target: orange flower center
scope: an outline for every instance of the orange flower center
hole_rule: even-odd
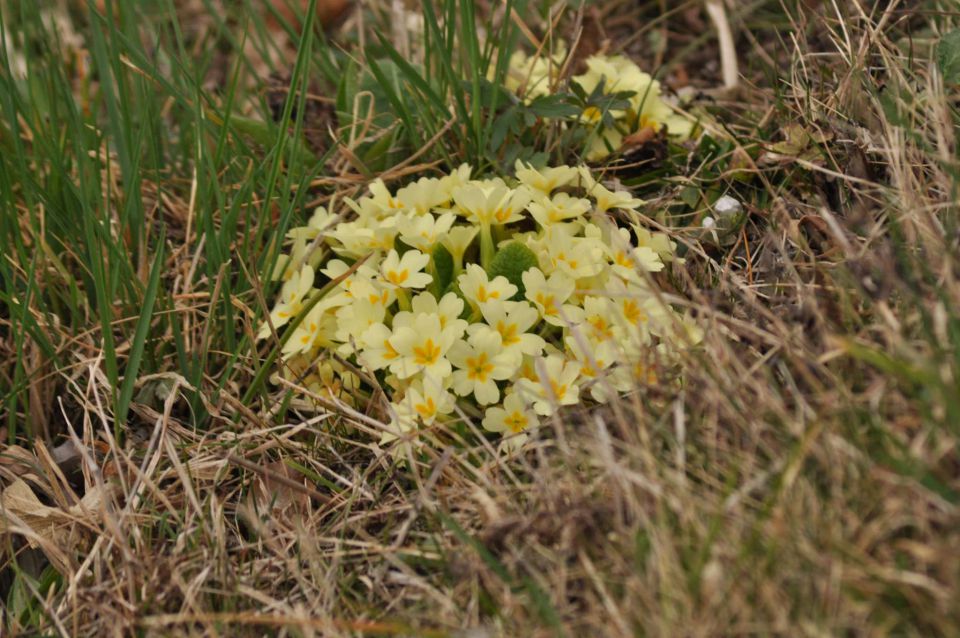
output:
[[[432,365],[437,362],[441,355],[441,350],[439,345],[435,344],[431,338],[428,338],[421,347],[414,347],[413,350],[415,363],[419,365],[428,366]]]
[[[401,271],[390,271],[386,273],[386,277],[389,282],[395,285],[400,285],[408,279],[409,275],[408,269],[404,269]]]
[[[383,357],[389,360],[397,358],[399,355],[390,343],[389,340],[384,340],[383,345],[385,351]]]
[[[495,290],[488,290],[485,285],[481,284],[478,288],[477,293],[477,298],[478,302],[485,302],[491,299],[498,299],[500,295],[499,291]]]
[[[437,407],[432,397],[426,397],[422,403],[415,404],[414,409],[422,418],[428,418],[435,415]]]
[[[568,386],[565,384],[560,384],[554,380],[550,380],[549,382],[553,396],[552,398],[559,400],[563,398],[567,392]]]
[[[472,380],[486,381],[489,376],[493,371],[494,367],[488,360],[487,353],[481,353],[475,357],[468,357],[466,360],[466,367],[468,378]]]
[[[613,336],[612,328],[605,318],[600,316],[596,316],[589,320],[589,324],[593,328],[594,336],[599,340],[604,340],[611,339]]]
[[[501,320],[497,325],[497,330],[501,336],[501,341],[504,346],[510,346],[519,342],[520,338],[518,332],[517,324],[508,324]]]
[[[635,324],[646,322],[648,318],[647,314],[642,310],[640,306],[636,301],[628,299],[623,302],[623,313],[628,322]]]
[[[538,304],[543,307],[543,315],[553,316],[559,313],[554,295],[549,295],[541,292],[536,294],[535,298]]]
[[[504,422],[505,424],[512,432],[517,433],[522,432],[527,426],[529,422],[527,416],[523,413],[519,411],[515,411],[505,417]]]

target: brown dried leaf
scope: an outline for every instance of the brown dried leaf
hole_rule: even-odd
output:
[[[325,28],[332,26],[344,18],[352,6],[351,0],[317,0],[316,13],[318,22]],[[297,29],[303,27],[297,17],[298,13],[294,8],[299,3],[299,15],[304,15],[309,7],[309,0],[268,0],[279,15]],[[264,13],[268,27],[275,30],[280,27],[269,8],[265,6]]]
[[[254,490],[261,511],[270,510],[284,512],[291,509],[295,512],[301,514],[306,514],[310,508],[310,498],[305,492],[293,488],[292,484],[302,485],[307,488],[305,477],[282,461],[276,461],[263,466],[263,472],[256,475]]]
[[[31,547],[40,549],[55,566],[62,571],[67,570],[71,562],[69,556],[74,553],[80,540],[77,525],[92,526],[98,522],[105,495],[100,489],[91,489],[76,506],[65,509],[47,506],[37,496],[24,480],[17,478],[0,493],[0,534],[21,534]]]

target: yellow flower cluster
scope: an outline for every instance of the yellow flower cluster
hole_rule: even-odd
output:
[[[545,54],[528,56],[524,51],[518,49],[513,52],[509,60],[507,73],[504,82],[505,87],[510,91],[522,97],[523,101],[528,104],[538,97],[550,95],[555,87],[561,69],[566,56],[566,47],[561,43],[557,51],[550,55]],[[493,69],[488,79],[493,80]]]
[[[613,126],[603,124],[603,112],[595,106],[586,107],[580,117],[581,123],[594,127],[586,143],[585,158],[590,161],[600,160],[621,147],[626,137],[648,128],[658,133],[665,130],[670,137],[680,141],[688,139],[694,132],[695,124],[691,119],[675,110],[662,96],[660,83],[625,56],[593,55],[585,61],[587,71],[570,79],[589,96],[599,87],[603,95],[632,92],[627,109],[612,110],[608,113],[614,121]],[[558,77],[566,56],[566,49],[562,45],[553,56],[528,56],[519,50],[510,57],[506,86],[528,103],[537,97],[550,94],[559,83]]]
[[[598,126],[588,140],[586,158],[591,161],[599,160],[621,147],[625,136],[649,128],[657,132],[666,130],[667,134],[678,140],[687,140],[694,131],[694,122],[687,117],[678,113],[662,98],[660,83],[626,57],[618,56],[592,56],[586,60],[587,72],[572,78],[588,95],[601,85],[604,95],[628,91],[634,93],[629,99],[629,106],[626,110],[609,112],[616,122],[615,126]],[[585,123],[599,125],[603,114],[594,107],[588,107],[580,117]]]
[[[626,192],[607,189],[584,167],[537,168],[517,161],[515,180],[473,179],[467,165],[442,178],[423,178],[392,193],[379,179],[360,200],[345,200],[355,218],[343,222],[320,207],[306,226],[289,232],[293,247],[275,274],[284,280],[277,303],[258,336],[264,339],[296,318],[300,320],[282,342],[287,371],[314,393],[339,395],[382,387],[390,398],[390,425],[380,444],[402,439],[404,446],[416,441],[415,432],[466,415],[476,415],[486,430],[504,434],[506,445],[522,445],[529,430],[562,406],[579,403],[586,392],[599,403],[650,381],[658,368],[672,365],[680,351],[700,341],[700,329],[662,302],[650,278],[674,258],[674,245],[664,234],[651,232],[638,224],[618,226],[607,212],[617,208],[627,218],[643,203]]]

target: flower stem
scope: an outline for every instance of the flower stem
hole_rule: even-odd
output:
[[[406,290],[399,287],[396,291],[397,299],[399,304],[400,310],[405,311],[411,311],[411,304],[409,296]]]
[[[492,262],[494,256],[495,248],[490,225],[482,225],[480,229],[480,240],[481,264],[484,269],[488,270]]]
[[[443,291],[440,288],[440,283],[437,274],[437,270],[434,258],[432,252],[429,252],[430,258],[426,268],[426,271],[431,277],[430,291],[439,299]]]

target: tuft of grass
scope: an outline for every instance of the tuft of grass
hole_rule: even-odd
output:
[[[806,0],[759,0],[732,9],[745,81],[736,94],[720,93],[716,44],[697,2],[477,3],[460,0],[364,4],[341,24],[320,29],[318,2],[221,3],[208,0],[61,2],[0,4],[0,412],[6,445],[0,451],[0,623],[9,634],[186,634],[463,635],[503,635],[958,635],[960,464],[960,288],[957,284],[960,108],[952,50],[959,18],[949,2],[849,4]],[[688,90],[710,133],[696,146],[646,149],[604,169],[650,202],[644,213],[683,245],[685,265],[670,272],[671,302],[685,305],[708,330],[705,345],[685,367],[682,385],[655,381],[607,407],[567,411],[547,424],[524,453],[500,456],[468,418],[449,436],[460,444],[396,463],[376,449],[379,414],[338,402],[317,413],[293,381],[272,380],[279,343],[253,341],[275,291],[272,275],[286,232],[323,204],[337,212],[374,177],[393,182],[471,162],[480,172],[505,172],[516,158],[577,162],[577,138],[559,122],[596,97],[567,93],[525,106],[502,88],[509,55],[577,35],[636,59],[671,87]],[[724,194],[741,201],[745,214],[702,227]],[[265,81],[272,73],[286,86],[277,105]],[[335,119],[318,119],[316,105],[332,107]],[[309,145],[318,130],[328,146]]]

